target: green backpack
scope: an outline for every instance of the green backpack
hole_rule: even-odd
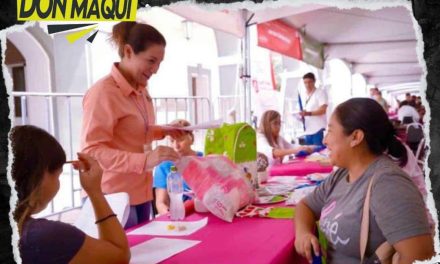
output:
[[[257,157],[256,142],[256,132],[248,123],[237,123],[235,124],[223,124],[221,127],[213,129],[208,129],[205,140],[205,155],[215,154],[224,155],[226,156],[241,168],[242,168],[244,173],[254,186],[257,182],[257,172],[256,161]]]

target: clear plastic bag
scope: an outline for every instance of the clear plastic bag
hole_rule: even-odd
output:
[[[231,161],[227,157],[219,155],[210,155],[212,156],[202,157],[187,156],[182,158],[177,164],[178,171],[181,173],[186,182],[194,192],[196,197],[200,200],[209,211],[218,217],[231,223],[236,212],[241,208],[253,202],[255,195],[251,183],[245,179],[242,171]]]

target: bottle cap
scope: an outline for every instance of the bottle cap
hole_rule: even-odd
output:
[[[173,172],[177,172],[177,168],[173,165],[170,167],[170,171]]]

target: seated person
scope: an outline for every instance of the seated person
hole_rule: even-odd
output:
[[[300,151],[313,152],[313,147],[309,146],[294,146],[286,141],[280,134],[281,124],[281,118],[280,114],[276,111],[272,110],[268,110],[262,115],[259,127],[257,133],[257,151],[263,153],[267,157],[269,161],[269,165],[281,164],[283,159],[286,155],[298,154]]]
[[[320,255],[319,243],[314,231],[317,220],[328,242],[327,253],[328,263],[360,263],[360,236],[364,202],[371,182],[371,188],[369,209],[370,215],[364,263],[379,263],[377,249],[386,242],[397,254],[399,263],[412,263],[416,260],[426,260],[434,255],[434,243],[422,196],[410,177],[385,154],[393,156],[400,165],[407,165],[407,150],[395,136],[395,131],[383,108],[373,100],[368,98],[352,98],[338,105],[331,116],[324,142],[330,152],[330,159],[333,165],[339,168],[322,182],[314,191],[303,199],[296,207],[295,224],[296,234],[295,247],[297,252],[311,261],[313,255]]]
[[[398,110],[398,120],[399,120],[403,123],[405,117],[412,117],[413,122],[419,122],[420,118],[420,116],[416,109],[412,106],[406,101],[402,101]]]
[[[153,178],[153,188],[155,188],[155,195],[156,199],[155,204],[159,214],[164,214],[168,212],[170,204],[170,202],[167,190],[167,176],[170,172],[171,167],[175,164],[171,161],[164,161],[157,166],[154,171]],[[172,146],[177,153],[181,156],[203,156],[203,153],[192,150],[191,146],[194,142],[194,136],[192,132],[188,131],[181,136],[175,139],[170,137],[170,139]],[[171,125],[179,127],[191,126],[190,125],[189,121],[179,119],[172,122]],[[184,181],[184,192],[190,191],[189,187]],[[190,198],[186,195],[183,196],[184,201]]]
[[[12,166],[12,176],[14,180],[18,198],[17,205],[13,215],[18,227],[20,237],[19,250],[23,263],[128,263],[130,259],[130,253],[127,239],[124,230],[106,200],[101,190],[101,184],[102,170],[96,160],[86,154],[78,153],[78,161],[74,161],[73,165],[75,169],[79,170],[81,185],[90,198],[94,211],[99,232],[99,238],[95,239],[73,226],[62,222],[36,218],[31,216],[44,210],[57,193],[60,187],[59,178],[66,160],[65,152],[55,138],[42,129],[27,125],[12,128],[10,136],[14,158]]]
[[[422,196],[426,205],[427,200],[427,196],[428,192],[427,191],[423,172],[419,165],[417,160],[415,156],[412,151],[406,144],[402,143],[402,144],[405,147],[407,158],[406,162],[402,160],[401,162],[398,158],[396,158],[391,155],[388,156],[393,160],[400,166],[402,170],[408,174],[414,183],[417,187]],[[431,226],[434,227],[434,222],[432,216],[427,208],[426,208],[428,220]]]
[[[424,106],[422,104],[417,111],[418,111],[420,119],[419,118],[419,122],[423,124],[424,123],[423,119],[424,121],[424,115],[426,114],[426,110]]]

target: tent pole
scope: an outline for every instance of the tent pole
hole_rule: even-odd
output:
[[[243,16],[246,22],[245,27],[245,35],[243,39],[243,73],[242,75],[244,92],[243,95],[243,118],[244,122],[251,124],[252,123],[251,108],[252,110],[251,103],[251,78],[250,73],[251,75],[250,66],[251,68],[250,61],[250,29],[249,31],[250,21],[254,15],[252,13],[248,20],[248,11],[243,9]]]
[[[241,41],[241,56],[242,62],[240,66],[240,77],[242,84],[240,95],[242,95],[241,108],[240,112],[241,112],[240,118],[240,122],[245,122],[246,120],[246,108],[247,101],[246,86],[246,82],[247,82],[245,77],[246,73],[246,60],[245,43],[245,39],[246,37],[244,36]]]
[[[246,37],[245,35],[246,41],[246,52],[247,64],[246,62],[247,71],[248,75],[246,84],[247,86],[246,90],[248,94],[247,98],[248,102],[247,106],[248,108],[247,112],[248,116],[246,121],[250,124],[252,124],[252,117],[251,112],[252,108],[251,91],[252,87],[251,86],[251,76],[250,49],[250,32],[249,27],[250,26],[246,25]]]

